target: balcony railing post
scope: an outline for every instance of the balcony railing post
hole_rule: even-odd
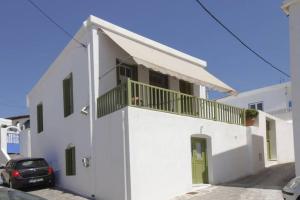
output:
[[[128,77],[127,82],[127,105],[130,106],[131,106],[132,96],[132,94],[131,81]]]
[[[176,95],[176,101],[175,101],[177,105],[176,104],[177,108],[178,109],[176,109],[178,114],[181,114],[181,97],[180,93],[177,92]]]
[[[219,119],[217,117],[218,113],[217,108],[218,106],[216,101],[215,100],[213,106],[214,104],[214,120],[216,121]]]
[[[243,109],[243,120],[242,125],[246,126],[246,109]]]

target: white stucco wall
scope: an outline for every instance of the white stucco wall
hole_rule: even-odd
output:
[[[295,141],[300,141],[300,93],[299,95],[300,87],[300,0],[287,0],[283,2],[288,6],[287,9],[289,13],[289,19],[290,41],[290,54],[291,74],[292,86],[293,110],[294,132],[294,139]],[[300,145],[296,142],[295,145],[296,172],[296,176],[300,176]]]
[[[0,119],[0,148],[1,146],[0,153],[0,165],[5,165],[8,160],[10,160],[10,157],[7,153],[7,129],[3,127],[6,126],[11,126],[13,121],[1,118]]]
[[[130,182],[130,174],[127,175],[126,166],[126,161],[128,154],[126,157],[126,149],[128,145],[126,140],[128,132],[126,130],[128,125],[127,120],[127,110],[126,108],[110,114],[98,119],[95,122],[95,133],[94,137],[95,143],[95,156],[92,160],[97,170],[95,174],[94,174],[96,182],[96,190],[95,194],[97,199],[114,200],[125,200],[128,195],[128,200],[130,195],[127,192]]]
[[[253,90],[244,92],[242,92],[236,96],[231,96],[227,97],[217,100],[219,102],[244,108],[248,108],[249,103],[254,103],[263,102],[264,111],[282,119],[287,121],[292,120],[292,113],[289,107],[289,101],[292,100],[291,93],[291,82],[283,83]]]
[[[130,171],[131,183],[131,200],[154,200],[162,200],[167,199],[180,193],[184,193],[192,189],[191,156],[191,136],[208,137],[210,142],[208,149],[209,182],[214,184],[229,181],[250,173],[249,164],[246,127],[201,119],[136,108],[128,107],[129,133]]]
[[[31,136],[30,129],[25,129],[27,130],[22,130],[20,133],[20,139],[19,137],[20,145],[20,155],[22,155],[24,157],[30,157],[32,156],[31,151]]]
[[[89,197],[93,192],[89,184],[92,174],[90,168],[83,167],[81,160],[84,157],[88,157],[91,153],[90,147],[89,122],[89,117],[81,114],[81,109],[85,106],[89,105],[89,94],[88,53],[87,49],[81,47],[72,40],[59,56],[37,84],[28,95],[31,126],[32,157],[45,157],[53,167],[57,176],[57,185]],[[73,79],[74,113],[65,118],[63,106],[63,80],[72,72]],[[65,150],[70,143],[76,146],[76,176],[65,176]],[[44,129],[42,133],[37,134],[37,114],[36,107],[38,103],[43,103],[43,115]],[[89,46],[89,34],[86,34],[79,39]]]
[[[280,119],[266,113],[260,111],[255,125],[247,128],[249,139],[249,147],[251,152],[250,156],[252,168],[253,169],[252,173],[256,173],[265,168],[273,165],[278,164],[290,162],[295,162],[294,152],[293,125],[292,124]],[[276,136],[274,137],[276,141],[276,155],[277,159],[271,160],[268,159],[267,143],[266,136],[266,120],[270,120],[274,125],[275,132]]]

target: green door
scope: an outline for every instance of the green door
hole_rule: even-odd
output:
[[[208,171],[207,162],[206,146],[206,141],[205,139],[197,138],[192,138],[191,142],[192,158],[192,180],[193,184],[208,183]]]

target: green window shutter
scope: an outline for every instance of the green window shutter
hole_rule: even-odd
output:
[[[66,175],[69,176],[76,175],[76,162],[75,147],[70,147],[65,150],[65,154],[66,168]]]
[[[66,117],[73,113],[74,109],[73,100],[73,83],[72,72],[67,78],[63,80],[63,92],[64,110],[64,117]]]
[[[66,171],[66,175],[69,176],[70,174],[70,170],[68,169],[70,169],[69,154],[69,149],[66,149],[65,152],[65,159]]]
[[[43,106],[44,105],[40,104],[38,105],[37,106],[37,132],[39,133],[43,131]]]

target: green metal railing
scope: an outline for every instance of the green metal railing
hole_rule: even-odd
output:
[[[184,94],[179,92],[150,85],[135,81],[129,80],[127,82],[116,87],[98,98],[97,103],[97,111],[98,117],[101,117],[127,106],[132,106],[154,110],[189,116],[235,124],[240,125],[245,125],[245,110],[237,107],[231,106],[189,95]]]

